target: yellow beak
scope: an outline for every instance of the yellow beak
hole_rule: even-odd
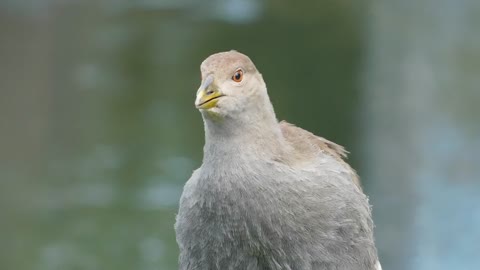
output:
[[[219,91],[212,85],[213,81],[213,75],[209,75],[204,81],[197,92],[197,98],[196,96],[195,106],[199,109],[209,109],[215,107],[218,102],[218,99],[224,95]]]
[[[220,91],[204,89],[199,92],[196,99],[195,106],[199,109],[209,109],[215,107],[218,102],[218,99],[224,95],[219,92]]]

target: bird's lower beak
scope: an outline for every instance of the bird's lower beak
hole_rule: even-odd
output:
[[[204,89],[206,90],[201,90],[197,95],[196,101],[195,102],[195,106],[199,109],[209,109],[215,107],[218,102],[219,98],[223,96],[224,95],[220,92],[216,90],[212,90]]]
[[[211,75],[205,79],[197,93],[197,96],[195,102],[195,106],[199,109],[209,109],[215,107],[220,97],[224,96],[223,94],[212,85],[213,81],[213,76]]]

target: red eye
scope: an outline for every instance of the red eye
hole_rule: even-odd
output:
[[[243,71],[240,69],[238,69],[232,77],[232,80],[236,82],[241,82],[243,78]]]

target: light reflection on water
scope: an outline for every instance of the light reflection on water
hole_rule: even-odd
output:
[[[177,206],[183,187],[182,185],[162,184],[152,185],[146,186],[141,190],[137,194],[134,206],[142,209],[153,210],[161,208],[173,208]]]

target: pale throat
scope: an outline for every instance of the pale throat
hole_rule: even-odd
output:
[[[268,101],[268,105],[259,107],[260,110],[251,111],[248,115],[243,115],[239,117],[226,117],[220,120],[204,115],[205,133],[204,162],[220,162],[224,159],[240,159],[243,157],[248,157],[267,158],[277,156],[281,154],[284,143],[284,139],[271,104]]]

